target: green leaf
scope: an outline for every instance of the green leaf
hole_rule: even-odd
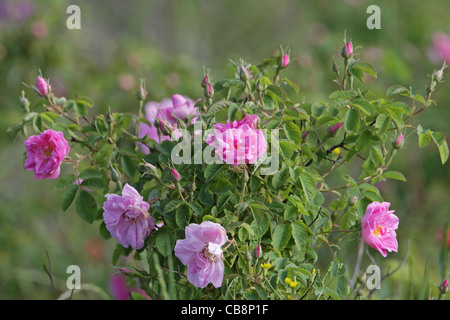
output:
[[[406,87],[399,85],[393,85],[387,89],[386,94],[387,96],[391,96],[395,95],[408,93],[409,96],[409,91]]]
[[[223,166],[223,164],[217,164],[213,163],[213,164],[208,165],[205,170],[204,176],[206,180],[207,181],[208,181],[212,178],[220,171]]]
[[[297,246],[300,250],[304,248],[307,244],[308,237],[308,233],[306,229],[304,228],[304,224],[301,223],[297,221],[292,223],[291,224],[292,232],[292,236]]]
[[[209,116],[214,115],[218,112],[222,110],[226,109],[231,106],[231,102],[227,100],[221,100],[217,102],[216,102],[210,106],[206,114],[206,116]]]
[[[106,183],[103,179],[95,177],[91,178],[88,178],[82,181],[81,186],[94,188],[98,189],[102,189],[105,188],[106,184]]]
[[[358,62],[356,66],[356,67],[365,73],[366,73],[374,77],[375,78],[377,78],[377,72],[375,68],[375,67],[370,64],[362,62]]]
[[[352,105],[358,108],[362,111],[367,115],[373,115],[375,112],[375,107],[366,100],[361,98],[362,99],[354,99],[356,100],[352,102]]]
[[[70,174],[60,178],[59,178],[56,184],[56,189],[59,189],[64,188],[70,185],[77,179],[75,175],[74,174]]]
[[[358,93],[354,90],[339,90],[341,91],[336,91],[329,95],[329,98],[332,99],[345,98],[349,99],[354,97],[357,96]]]
[[[164,212],[165,214],[173,211],[178,208],[184,203],[183,201],[179,199],[174,199],[176,200],[171,200],[170,202],[166,204],[164,208]]]
[[[264,105],[265,109],[270,110],[272,110],[276,108],[277,107],[277,103],[268,95],[267,94],[264,98]]]
[[[321,103],[313,103],[311,106],[311,111],[312,115],[316,118],[320,117],[323,113],[325,109],[325,106]]]
[[[159,234],[157,236],[155,241],[157,249],[160,253],[162,256],[166,257],[172,252],[173,248],[173,243],[172,238],[169,232],[166,231]]]
[[[279,251],[283,250],[283,249],[287,244],[289,241],[291,237],[291,224],[286,223],[282,223],[278,225],[275,228],[273,235],[272,243],[273,247]]]
[[[419,134],[418,138],[419,142],[419,146],[420,148],[424,148],[426,146],[430,143],[432,139],[431,134],[430,132],[424,132],[420,134]]]
[[[81,117],[87,116],[88,115],[88,111],[86,106],[85,104],[77,103],[75,101],[74,106],[74,110],[77,115]]]
[[[198,198],[202,204],[210,206],[213,206],[214,204],[214,196],[210,189],[206,187],[202,188],[199,194],[199,198]]]
[[[294,81],[290,79],[286,78],[285,77],[282,81],[286,82],[297,94],[299,93],[300,89],[299,85]]]
[[[396,171],[387,171],[383,173],[382,177],[389,179],[393,179],[402,181],[406,181],[406,179],[404,175],[400,172]]]
[[[239,109],[238,105],[234,103],[232,104],[231,104],[228,110],[228,118],[231,124],[236,118],[236,114],[238,113]]]
[[[411,110],[407,104],[402,102],[397,101],[392,103],[391,103],[386,106],[390,109],[393,109],[408,115],[411,114]]]
[[[41,117],[40,115],[35,117],[34,117],[32,122],[33,128],[35,131],[39,132],[43,132],[45,128],[44,129],[44,125]]]
[[[80,174],[80,178],[82,179],[95,178],[102,178],[103,176],[102,172],[95,168],[86,168],[88,169],[84,169]]]
[[[449,150],[447,142],[444,135],[442,133],[438,132],[432,132],[431,135],[433,140],[437,146],[439,150],[439,152],[442,164],[443,164],[448,160],[449,154]]]
[[[354,109],[349,109],[346,114],[345,116],[344,123],[344,130],[350,133],[357,133],[359,129],[360,123],[360,119],[358,111]]]
[[[85,191],[81,191],[78,196],[75,203],[76,207],[77,214],[84,220],[89,223],[93,223],[97,214],[97,204],[94,198],[90,193]]]
[[[298,146],[292,143],[287,140],[280,140],[279,143],[280,148],[284,156],[288,159],[289,159],[293,156],[294,152],[298,149]]]
[[[90,99],[86,97],[81,97],[76,100],[77,104],[80,104],[85,106],[91,108],[94,106],[94,102]]]
[[[177,226],[181,229],[184,230],[185,228],[189,223],[191,217],[191,213],[188,205],[182,205],[177,209],[175,218]]]
[[[121,163],[123,168],[125,172],[129,177],[133,178],[136,171],[136,166],[132,158],[133,157],[131,157],[127,155],[122,155],[121,158]]]
[[[384,135],[387,131],[389,129],[390,121],[391,123],[391,118],[388,116],[384,114],[381,114],[377,116],[377,117],[375,125],[376,133],[380,136]]]
[[[111,238],[111,234],[110,233],[106,227],[106,225],[104,221],[103,220],[99,227],[99,232],[103,239],[107,240]]]
[[[302,141],[302,134],[300,130],[296,124],[292,122],[288,122],[282,127],[284,127],[284,131],[287,137],[292,143],[296,144],[300,144]]]
[[[299,178],[305,195],[305,199],[308,204],[312,204],[313,201],[316,193],[316,185],[315,181],[311,175],[305,172],[304,172],[300,174]]]
[[[62,200],[61,207],[63,211],[65,211],[69,208],[73,201],[77,193],[79,186],[77,185],[71,185],[70,187],[65,190],[62,196]]]
[[[355,147],[357,151],[363,151],[373,143],[373,137],[369,130],[365,130],[358,136]]]
[[[290,175],[288,168],[287,169],[286,167],[282,169],[275,174],[272,179],[272,184],[275,189],[278,189],[282,187],[287,181]]]
[[[192,210],[194,211],[195,215],[200,216],[203,214],[203,209],[201,205],[197,202],[193,201],[189,201],[188,205],[189,205]]]
[[[217,194],[222,194],[227,192],[233,189],[234,187],[232,183],[227,179],[223,178],[218,178],[220,179],[217,179],[209,185],[209,188],[212,193]]]
[[[345,277],[346,276],[340,276],[338,277],[336,285],[336,293],[342,298],[340,299],[345,299],[348,293],[348,283]]]

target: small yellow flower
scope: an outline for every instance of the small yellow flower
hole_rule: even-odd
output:
[[[292,281],[288,284],[293,288],[295,288],[298,284],[298,282],[296,281],[294,282]]]
[[[332,153],[335,155],[339,155],[341,152],[341,148],[338,147],[334,149],[333,148]]]
[[[285,283],[290,285],[292,282],[292,280],[288,277],[285,278]]]
[[[272,265],[269,263],[263,263],[262,262],[261,267],[267,269],[271,268]]]

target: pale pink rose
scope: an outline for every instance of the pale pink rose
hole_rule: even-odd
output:
[[[151,232],[155,227],[155,219],[148,214],[149,206],[148,202],[144,201],[142,196],[134,188],[126,183],[122,191],[122,195],[112,194],[107,194],[104,196],[108,199],[103,203],[103,216],[106,227],[110,233],[122,246],[126,248],[130,246],[134,249],[139,249],[143,247],[145,239],[149,236]]]
[[[219,156],[219,158],[229,164],[238,165],[247,163],[254,164],[262,156],[267,152],[268,144],[262,131],[256,129],[256,125],[259,119],[257,115],[248,115],[242,120],[231,123],[228,120],[226,124],[215,124],[215,128],[213,133],[209,135],[206,141],[208,144],[214,146],[216,152]]]
[[[185,228],[185,234],[186,238],[181,240],[177,240],[174,250],[176,256],[183,264],[187,266],[187,280],[196,287],[205,288],[210,282],[217,288],[222,285],[224,270],[222,245],[224,245],[228,239],[225,229],[219,224],[209,221],[205,221],[200,224],[191,224]]]
[[[450,36],[442,32],[437,32],[432,35],[432,44],[428,51],[428,55],[430,59],[435,62],[440,62],[445,61],[450,64]]]
[[[395,210],[389,210],[390,203],[386,202],[381,203],[377,202],[373,202],[367,206],[366,212],[361,221],[362,229],[362,236],[365,242],[371,247],[379,251],[383,257],[387,257],[387,251],[392,252],[397,252],[398,248],[398,244],[395,231],[398,227],[399,220],[397,216],[393,214]]]
[[[197,101],[193,101],[181,95],[177,94],[176,94],[172,96],[173,110],[172,109],[173,115],[182,120],[184,120],[188,118],[198,117],[198,113],[197,109],[198,109],[195,105]]]
[[[148,102],[145,106],[145,116],[150,124],[150,126],[145,123],[141,123],[140,130],[138,136],[140,138],[147,136],[158,143],[161,143],[166,140],[172,140],[170,133],[174,133],[176,139],[182,136],[178,121],[183,121],[190,118],[190,124],[193,124],[198,117],[198,107],[195,107],[196,102],[186,97],[176,94],[170,99],[164,99],[160,102]],[[141,144],[141,148],[144,153],[149,153],[148,147]]]
[[[51,128],[38,135],[30,136],[25,142],[27,154],[24,168],[30,171],[34,171],[35,180],[42,179],[55,179],[59,177],[60,171],[60,166],[64,158],[69,154],[70,148],[62,132],[52,130]]]

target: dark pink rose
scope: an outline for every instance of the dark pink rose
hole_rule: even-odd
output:
[[[34,171],[35,180],[42,179],[55,179],[59,177],[60,171],[60,166],[64,158],[69,154],[70,148],[62,132],[52,130],[51,128],[38,135],[30,136],[25,142],[27,152],[27,156],[24,168],[30,171]]]

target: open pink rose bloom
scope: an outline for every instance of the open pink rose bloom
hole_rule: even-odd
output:
[[[154,140],[158,143],[161,143],[166,140],[172,140],[171,136],[164,134],[164,130],[173,132],[177,138],[181,137],[181,133],[179,130],[179,121],[183,121],[189,118],[192,125],[198,117],[198,108],[194,106],[197,102],[178,94],[174,94],[171,99],[165,99],[160,102],[148,102],[145,107],[145,115],[150,124],[150,126],[142,122],[139,133],[139,138],[143,138],[147,135],[150,139]],[[149,148],[141,144],[142,152],[149,153]]]
[[[259,118],[257,115],[247,115],[244,119],[230,123],[228,120],[226,124],[219,123],[215,125],[214,133],[210,134],[206,141],[208,144],[214,146],[216,154],[218,154],[220,159],[228,164],[237,165],[249,163],[253,164],[267,152],[268,144],[262,131],[255,129]]]
[[[103,203],[103,216],[106,227],[110,233],[120,244],[126,248],[130,246],[134,249],[141,249],[144,245],[144,241],[155,227],[155,219],[148,214],[149,204],[143,200],[143,198],[134,188],[126,183],[122,191],[122,195],[112,194],[107,194],[104,196],[108,199]]]
[[[69,154],[70,148],[62,132],[52,130],[51,128],[38,135],[31,136],[25,141],[25,145],[27,153],[24,168],[30,171],[34,171],[35,180],[42,179],[54,179],[59,178],[61,161]]]
[[[397,252],[398,248],[398,245],[395,231],[398,227],[399,220],[397,216],[393,214],[395,210],[389,210],[390,203],[386,202],[378,203],[380,202],[373,202],[367,206],[366,212],[361,221],[362,227],[362,236],[365,242],[371,247],[379,251],[383,257],[387,257],[387,251],[392,252]]]
[[[174,251],[176,256],[183,264],[187,266],[187,278],[190,283],[198,287],[205,288],[210,282],[217,288],[222,285],[224,270],[222,245],[224,245],[228,239],[225,229],[219,224],[209,221],[205,221],[200,224],[191,224],[185,228],[185,232],[186,238],[177,241]]]

